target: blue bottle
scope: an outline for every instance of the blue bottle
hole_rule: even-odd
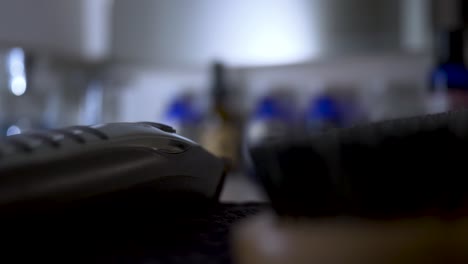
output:
[[[254,171],[253,164],[250,158],[250,154],[249,149],[259,145],[272,144],[279,140],[289,139],[294,137],[295,121],[294,109],[291,105],[286,96],[281,97],[281,95],[270,94],[261,98],[257,102],[253,111],[247,123],[246,128],[244,142],[242,149],[245,170],[247,175],[255,182],[259,182],[259,179],[255,176]]]
[[[247,125],[246,137],[247,143],[250,146],[262,143],[271,142],[277,139],[281,139],[289,134],[293,127],[293,111],[288,107],[287,103],[282,101],[281,99],[274,96],[267,96],[260,99],[257,104]]]
[[[306,132],[312,134],[325,131],[334,128],[342,127],[344,123],[344,117],[343,113],[342,108],[336,99],[330,96],[326,95],[322,95],[312,99],[306,111]]]
[[[183,95],[176,98],[169,106],[166,113],[164,122],[173,127],[177,130],[178,134],[182,135],[193,140],[198,141],[200,137],[200,123],[202,118],[201,114],[198,110],[195,105],[194,98],[190,95]]]
[[[430,112],[438,112],[463,108],[468,107],[468,71],[464,59],[464,35],[465,31],[463,29],[459,29],[440,33],[437,45],[437,50],[436,54],[437,64],[431,74],[431,93],[435,103],[431,105],[435,108],[430,110]]]

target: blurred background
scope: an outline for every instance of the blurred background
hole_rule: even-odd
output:
[[[233,159],[233,168],[238,167],[243,145],[260,143],[281,136],[304,132],[314,134],[331,128],[348,126],[359,123],[455,109],[468,104],[468,75],[464,61],[467,49],[464,41],[468,15],[465,0],[222,0],[74,0],[0,0],[0,136],[8,136],[30,129],[43,129],[78,124],[86,125],[106,122],[153,121],[173,125],[181,134],[196,140],[215,153]]]

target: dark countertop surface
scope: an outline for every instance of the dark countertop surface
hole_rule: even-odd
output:
[[[3,263],[21,263],[32,260],[47,263],[164,263],[232,263],[229,244],[230,238],[230,228],[237,222],[260,211],[266,205],[258,203],[230,204],[222,204],[218,203],[199,207],[195,206],[173,205],[163,209],[150,210],[146,208],[142,210],[133,208],[127,212],[125,208],[116,210],[101,207],[95,210],[75,210],[53,216],[50,215],[32,218],[24,218],[7,223],[3,221],[1,230],[3,239],[7,246],[3,247],[2,254],[4,259]]]

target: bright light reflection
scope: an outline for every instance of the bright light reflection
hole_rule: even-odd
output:
[[[196,33],[205,34],[201,39],[204,49],[199,56],[204,52],[206,57],[220,58],[232,65],[268,65],[294,63],[303,61],[317,54],[317,47],[311,35],[313,30],[308,12],[308,1],[302,0],[277,0],[273,2],[269,0],[257,0],[248,2],[231,0],[222,2],[212,1],[202,1],[205,5],[205,11],[211,15],[200,18],[202,31]],[[218,21],[215,26],[212,21]],[[211,36],[219,36],[214,38]]]
[[[22,95],[26,92],[27,84],[25,78],[22,76],[18,76],[16,77],[12,77],[10,80],[10,89],[13,94],[17,96],[21,96]]]
[[[21,129],[17,126],[15,125],[10,126],[7,130],[6,135],[9,136],[16,135],[21,133]]]
[[[24,74],[24,65],[25,57],[24,50],[20,48],[14,48],[9,52],[7,64],[8,64],[8,69],[11,76],[25,75]]]
[[[27,86],[25,68],[25,54],[23,49],[19,48],[14,48],[10,50],[7,59],[7,66],[9,74],[9,86],[10,90],[14,95],[19,96],[23,95],[26,92]]]

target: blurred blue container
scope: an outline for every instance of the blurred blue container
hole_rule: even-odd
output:
[[[292,132],[294,125],[294,111],[291,106],[281,100],[281,99],[274,96],[267,96],[259,100],[247,125],[246,139],[247,145],[251,146],[258,144],[267,143],[286,136],[287,134]]]
[[[191,139],[195,141],[199,141],[202,117],[200,112],[195,105],[194,98],[188,95],[184,95],[176,98],[169,106],[166,113],[165,117],[164,122],[169,125],[176,129],[178,134]]]
[[[344,118],[343,110],[338,101],[332,97],[327,95],[324,95],[313,98],[310,102],[305,114],[306,122],[306,133],[315,133],[324,131],[329,129],[334,128],[342,127],[345,121]]]

